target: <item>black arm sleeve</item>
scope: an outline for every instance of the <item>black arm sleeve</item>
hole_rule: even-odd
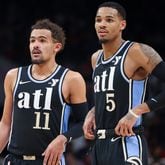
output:
[[[159,79],[165,82],[165,62],[163,61],[161,61],[153,70],[151,74],[155,76]]]
[[[160,109],[161,108],[165,107],[165,90],[161,91],[163,92],[160,92],[157,96],[153,97],[147,101],[146,102],[146,103],[149,107],[151,111]],[[158,78],[160,80],[162,80],[165,84],[165,62],[163,61],[161,61],[154,69],[151,74]]]
[[[165,107],[165,91],[161,92],[161,93],[154,97],[153,97],[147,101],[146,102],[146,103],[150,109],[150,111],[154,111],[159,109]]]
[[[73,115],[74,123],[69,129],[67,132],[63,133],[63,134],[67,139],[68,143],[69,142],[73,139],[77,138],[83,135],[83,130],[82,128],[85,117],[88,111],[88,106],[87,102],[83,102],[85,103],[73,104],[68,104],[71,106]]]

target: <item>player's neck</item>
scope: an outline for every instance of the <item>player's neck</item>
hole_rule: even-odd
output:
[[[57,67],[57,63],[54,63],[50,64],[46,64],[48,65],[42,64],[33,64],[32,67],[32,76],[36,79],[41,80],[45,79],[51,75],[56,69]]]
[[[116,52],[124,42],[124,40],[122,39],[118,39],[120,40],[110,41],[106,43],[102,44],[102,46],[104,53],[104,58],[105,60],[109,58],[115,54]]]

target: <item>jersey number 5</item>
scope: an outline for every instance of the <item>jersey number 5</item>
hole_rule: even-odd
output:
[[[107,93],[106,96],[106,110],[110,112],[114,111],[116,106],[115,103],[114,98],[113,100],[114,96],[114,93]]]

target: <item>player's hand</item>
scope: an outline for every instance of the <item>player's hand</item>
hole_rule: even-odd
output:
[[[93,140],[95,137],[94,130],[96,129],[95,118],[95,114],[92,109],[91,111],[89,111],[85,119],[83,126],[84,135],[86,139]]]
[[[124,117],[120,119],[116,127],[115,128],[115,133],[120,136],[131,136],[135,135],[135,134],[132,129],[137,119],[138,118],[134,117],[132,114],[131,115],[129,111]]]
[[[48,146],[42,155],[43,157],[44,155],[44,158],[43,165],[59,165],[60,163],[61,158],[64,151],[65,151],[66,141],[67,143],[67,139],[64,135],[60,135],[56,137]]]

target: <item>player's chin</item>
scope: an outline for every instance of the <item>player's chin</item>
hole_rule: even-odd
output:
[[[109,41],[105,38],[101,38],[100,36],[99,40],[100,44],[104,44],[108,42]]]
[[[32,58],[31,60],[32,64],[43,64],[45,62],[43,60],[39,59]]]

